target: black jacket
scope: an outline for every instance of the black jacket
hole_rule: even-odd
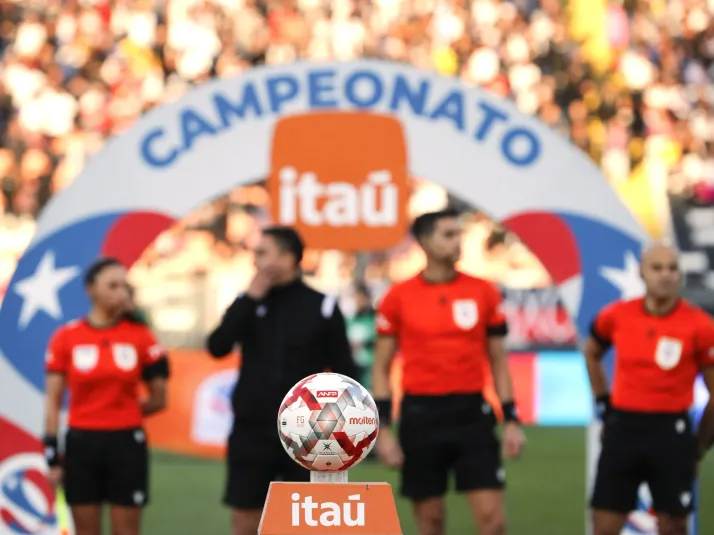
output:
[[[245,295],[239,296],[226,311],[221,323],[210,335],[207,342],[208,351],[217,358],[229,355],[237,344],[241,346],[242,364],[238,383],[231,397],[236,420],[269,426],[276,426],[278,411],[283,398],[294,385],[306,376],[328,370],[356,378],[357,372],[346,333],[345,321],[335,298],[318,292],[299,280],[286,286],[273,288],[263,300],[256,301]]]

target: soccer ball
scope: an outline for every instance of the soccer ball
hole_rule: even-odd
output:
[[[374,445],[379,429],[378,411],[371,395],[363,386],[348,377],[334,373],[319,373],[303,379],[290,390],[282,402],[278,415],[278,431],[283,446],[290,457],[306,468],[317,471],[342,471],[353,467],[366,457]]]

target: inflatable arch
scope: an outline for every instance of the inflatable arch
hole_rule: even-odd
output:
[[[406,172],[435,182],[486,211],[520,236],[547,268],[581,334],[585,334],[592,317],[604,304],[639,291],[636,260],[646,235],[595,166],[573,146],[533,118],[520,113],[513,105],[452,78],[445,78],[407,66],[376,61],[344,63],[302,63],[254,69],[237,78],[214,80],[193,90],[178,101],[155,108],[126,133],[110,141],[69,188],[51,201],[39,219],[36,236],[17,266],[0,313],[0,435],[0,490],[5,478],[22,476],[48,496],[48,511],[27,512],[4,491],[0,492],[0,535],[17,534],[2,522],[17,512],[30,533],[51,520],[49,491],[33,474],[43,469],[38,438],[42,431],[45,346],[52,331],[63,322],[86,313],[88,305],[81,286],[81,271],[98,255],[113,255],[130,265],[162,230],[197,206],[240,185],[270,176],[270,190],[281,195],[278,212],[282,221],[295,222],[315,245],[336,246],[331,228],[338,224],[343,242],[358,246],[364,232],[385,247],[404,234]],[[320,194],[331,195],[325,203],[314,202]],[[338,180],[342,182],[326,185],[318,180]]]

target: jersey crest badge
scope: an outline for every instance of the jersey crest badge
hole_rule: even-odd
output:
[[[460,328],[464,330],[472,329],[478,323],[478,309],[476,301],[471,299],[464,299],[460,300],[455,300],[452,305],[453,317],[455,324]]]
[[[677,366],[677,365],[681,359],[683,345],[681,341],[673,338],[665,337],[661,337],[658,341],[655,352],[655,361],[660,368],[664,370],[670,370]]]
[[[99,350],[97,346],[93,345],[78,345],[73,348],[72,353],[72,362],[74,367],[79,371],[88,371],[94,368],[97,364],[99,356]]]
[[[131,371],[136,367],[138,358],[136,350],[131,344],[113,344],[112,347],[113,358],[115,363],[118,368],[124,371]]]

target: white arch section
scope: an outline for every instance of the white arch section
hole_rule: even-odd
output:
[[[411,175],[434,181],[477,206],[486,208],[496,220],[531,210],[570,211],[607,222],[642,240],[646,235],[592,162],[571,144],[537,120],[518,111],[514,105],[453,78],[446,78],[401,64],[368,60],[342,63],[300,62],[284,66],[258,68],[236,78],[214,80],[193,90],[175,102],[158,107],[139,120],[133,128],[110,142],[92,159],[72,186],[51,201],[39,221],[35,242],[78,219],[110,212],[148,210],[179,218],[197,206],[237,186],[269,175],[271,130],[281,117],[324,109],[351,110],[391,114],[399,119],[405,131]]]

